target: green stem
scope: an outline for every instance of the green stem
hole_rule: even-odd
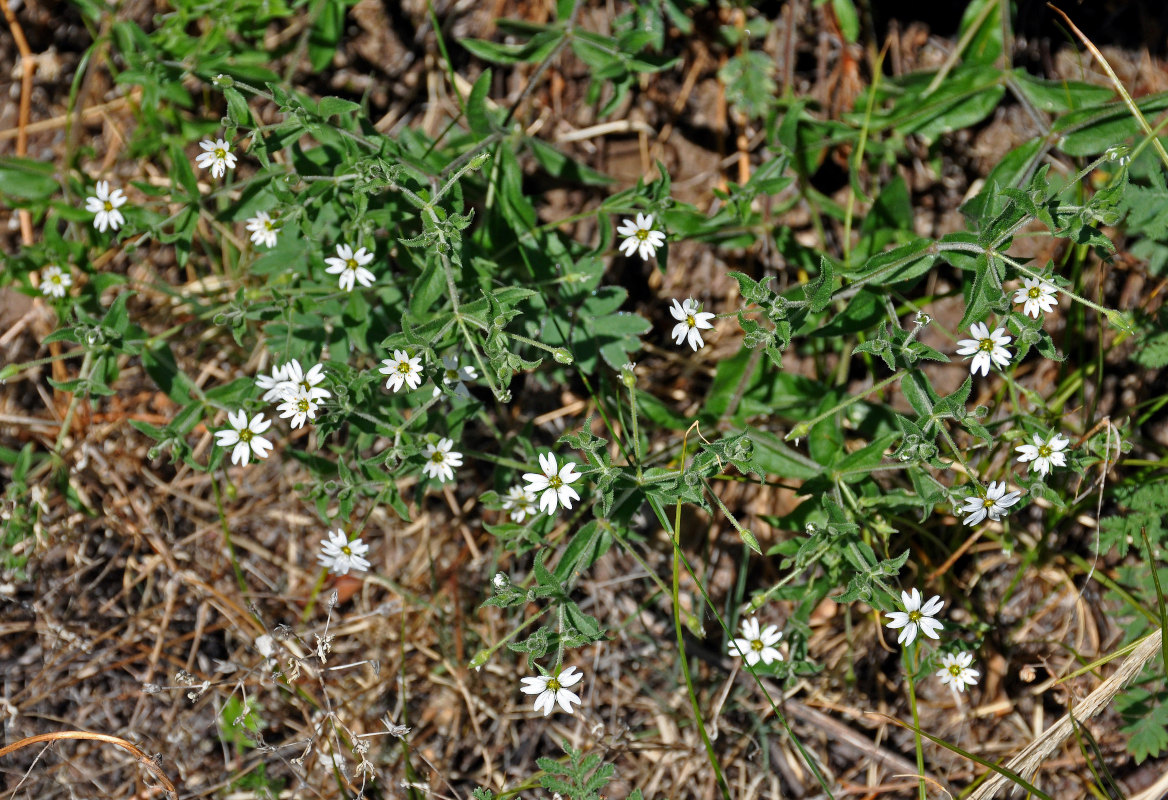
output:
[[[242,597],[247,597],[249,593],[245,578],[242,571],[227,522],[226,515],[218,480],[212,480],[212,486],[225,543],[238,587]]]
[[[850,396],[832,408],[807,421],[800,422],[784,437],[785,441],[801,438],[808,435],[812,427],[822,421],[847,408],[871,394],[879,391],[907,374],[907,370],[902,368],[887,378],[875,384],[861,394]]]
[[[911,656],[909,650],[905,650],[902,654],[905,664],[911,712],[913,721],[917,768],[919,775],[919,800],[927,800],[926,791],[926,783],[924,777],[924,759],[922,737],[920,731],[920,726],[914,677],[917,664],[918,643],[914,642],[911,646]]]
[[[704,723],[701,710],[689,667],[685,646],[679,598],[680,554],[681,503],[680,498],[676,505],[673,536],[674,546],[671,595],[676,639],[678,647],[680,661],[695,721],[724,800],[730,800],[731,795]],[[684,450],[682,468],[684,470]]]

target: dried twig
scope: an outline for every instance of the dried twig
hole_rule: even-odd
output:
[[[99,741],[115,745],[128,751],[153,774],[154,774],[172,796],[178,795],[174,785],[153,758],[131,743],[121,738],[105,734],[74,730],[45,733],[27,737],[4,747],[0,748],[0,757],[40,742],[52,742],[68,739],[78,739]]]
[[[1142,670],[1145,665],[1161,650],[1162,631],[1158,629],[1142,640],[1132,653],[1115,672],[1073,709],[1074,723],[1083,724],[1108,706],[1117,693]],[[1062,717],[1039,737],[1005,765],[1029,781],[1042,764],[1073,732],[1072,718],[1070,712]],[[1002,796],[1008,778],[996,772],[970,796],[969,800],[985,800]]]

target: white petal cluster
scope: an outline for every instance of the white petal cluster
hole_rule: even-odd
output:
[[[671,337],[675,340],[675,344],[680,345],[688,339],[688,343],[695,352],[705,345],[704,341],[700,331],[704,329],[711,329],[715,314],[708,312],[701,312],[696,300],[688,297],[683,303],[679,303],[677,299],[673,299],[670,312],[674,319],[678,321],[672,330]]]
[[[1024,303],[1023,310],[1025,314],[1037,319],[1041,312],[1051,312],[1057,305],[1056,288],[1048,282],[1033,278],[1026,278],[1022,287],[1015,290],[1013,303]]]
[[[210,168],[212,176],[216,178],[222,177],[228,169],[232,169],[236,166],[237,160],[230,147],[229,143],[219,137],[216,141],[202,140],[199,145],[203,152],[198,155],[195,162],[199,168]]]
[[[542,710],[544,716],[548,716],[557,703],[568,714],[574,713],[573,703],[579,705],[581,701],[578,695],[568,689],[582,681],[583,675],[575,666],[570,666],[553,676],[523,677],[521,691],[527,695],[537,694],[533,709],[538,712]]]
[[[462,453],[452,450],[454,442],[448,438],[441,438],[437,444],[429,443],[423,451],[425,462],[422,469],[424,474],[441,482],[452,481],[454,476],[453,468],[461,466],[463,462]]]
[[[276,246],[278,239],[279,226],[276,220],[265,211],[258,211],[255,216],[247,220],[246,227],[250,234],[251,241],[257,246],[262,245],[268,248],[272,248]]]
[[[347,244],[337,244],[336,249],[337,256],[325,258],[327,273],[339,275],[339,286],[342,290],[351,292],[357,282],[364,287],[370,287],[376,278],[373,272],[364,267],[373,261],[374,255],[362,247],[355,251]]]
[[[974,323],[969,330],[974,338],[959,341],[957,353],[966,357],[973,356],[970,368],[971,374],[976,374],[980,371],[983,376],[988,375],[991,363],[1001,368],[1008,366],[1012,357],[1011,352],[1004,346],[1011,342],[1012,338],[1006,334],[1004,328],[997,328],[991,333],[985,323]]]
[[[914,586],[911,592],[900,592],[904,611],[886,612],[889,621],[884,624],[891,629],[902,629],[898,637],[898,643],[908,645],[915,640],[918,630],[933,639],[940,639],[937,633],[944,625],[933,617],[943,608],[944,603],[939,596],[935,596],[922,605],[922,596]]]
[[[949,653],[942,656],[941,661],[942,668],[936,672],[936,676],[941,680],[942,684],[951,686],[956,691],[963,692],[966,686],[973,686],[977,684],[980,672],[971,668],[973,657],[972,653],[966,652],[959,653]]]
[[[502,509],[510,512],[510,519],[516,523],[521,523],[529,516],[534,516],[536,512],[536,497],[533,492],[519,485],[513,485],[508,491],[502,502]]]
[[[557,465],[557,459],[552,452],[538,456],[542,473],[524,473],[523,478],[527,483],[526,489],[539,497],[539,509],[549,514],[554,514],[558,505],[571,510],[573,501],[579,499],[579,495],[570,485],[582,475],[575,471],[575,462],[567,462],[561,469]]]
[[[1025,444],[1017,446],[1015,450],[1021,454],[1017,460],[1021,463],[1032,462],[1029,469],[1045,477],[1054,466],[1063,467],[1067,466],[1065,448],[1070,444],[1070,440],[1055,430],[1047,440],[1038,434],[1033,434],[1033,444]]]
[[[728,645],[729,655],[743,658],[747,666],[753,666],[760,661],[765,665],[784,660],[776,646],[784,634],[774,625],[769,625],[760,630],[760,624],[757,618],[751,617],[742,621],[741,630],[741,637],[733,639]]]
[[[987,487],[985,497],[977,495],[968,497],[963,500],[965,506],[959,512],[967,515],[963,522],[967,525],[976,525],[988,517],[991,521],[999,521],[1007,514],[1010,507],[1017,503],[1021,496],[1021,491],[1006,492],[1007,486],[1005,481],[991,482]]]
[[[412,357],[406,350],[395,350],[392,358],[383,360],[378,372],[388,376],[386,387],[397,393],[405,384],[411,390],[417,389],[422,380],[422,365],[420,357]]]
[[[472,397],[465,382],[477,380],[477,371],[474,366],[466,365],[460,366],[457,358],[453,356],[443,356],[443,365],[442,382],[450,387],[456,396],[466,399]],[[442,389],[436,386],[433,393],[435,397],[442,394]]]
[[[637,252],[643,260],[648,260],[654,257],[657,249],[665,243],[665,234],[653,228],[654,216],[638,213],[635,221],[626,219],[617,229],[617,235],[625,237],[618,248],[627,257]]]
[[[72,285],[71,275],[54,264],[43,269],[40,274],[40,288],[43,295],[62,298],[66,295],[68,287]]]
[[[341,528],[327,533],[328,538],[321,541],[321,552],[318,556],[318,563],[334,574],[344,575],[352,570],[366,572],[372,564],[364,557],[368,552],[369,546],[363,543],[361,538],[357,538],[350,541]]]
[[[232,447],[231,462],[237,465],[246,465],[253,454],[259,459],[266,458],[273,446],[269,440],[261,435],[272,425],[271,420],[265,420],[263,412],[257,413],[249,420],[244,410],[229,413],[228,420],[231,427],[215,432],[216,442],[221,447]]]
[[[283,402],[277,406],[281,418],[290,418],[290,424],[293,429],[300,428],[309,420],[315,421],[316,413],[320,403],[307,391],[300,387],[285,394]]]
[[[104,232],[110,229],[116,230],[124,224],[125,220],[122,214],[118,209],[126,203],[127,199],[121,188],[110,191],[109,182],[103,180],[96,183],[95,196],[86,197],[86,211],[96,214],[92,225],[100,232]]]

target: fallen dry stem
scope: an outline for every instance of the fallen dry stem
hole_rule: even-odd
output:
[[[1162,631],[1158,629],[1142,640],[1133,652],[1114,673],[1073,709],[1075,723],[1081,724],[1091,719],[1108,706],[1118,692],[1139,673],[1148,662],[1161,650]],[[1073,732],[1072,715],[1068,712],[1039,737],[1005,765],[1026,779],[1031,780],[1039,767]],[[970,796],[969,800],[986,800],[1000,796],[1008,779],[999,773],[995,773]]]
[[[52,742],[68,739],[92,740],[113,744],[130,752],[141,763],[154,774],[172,796],[178,795],[174,785],[153,758],[128,741],[115,736],[85,731],[72,730],[51,732],[27,737],[0,749],[0,758],[22,748],[42,742]]]

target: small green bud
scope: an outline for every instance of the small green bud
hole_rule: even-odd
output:
[[[6,382],[10,378],[14,377],[21,372],[21,364],[10,364],[1,369],[0,370],[0,383]]]
[[[223,74],[218,74],[213,79],[213,85],[220,88],[232,88],[235,82],[231,76]]]
[[[628,362],[622,366],[621,373],[621,379],[624,385],[631,390],[636,386],[635,362]]]
[[[571,353],[565,348],[561,347],[554,350],[553,352],[553,356],[556,362],[561,364],[570,365],[574,363],[574,359]]]
[[[477,669],[481,668],[489,659],[490,655],[489,651],[483,649],[474,655],[468,665],[470,668]]]
[[[473,170],[478,170],[490,159],[490,155],[488,152],[484,151],[473,157],[469,163],[469,168]]]

